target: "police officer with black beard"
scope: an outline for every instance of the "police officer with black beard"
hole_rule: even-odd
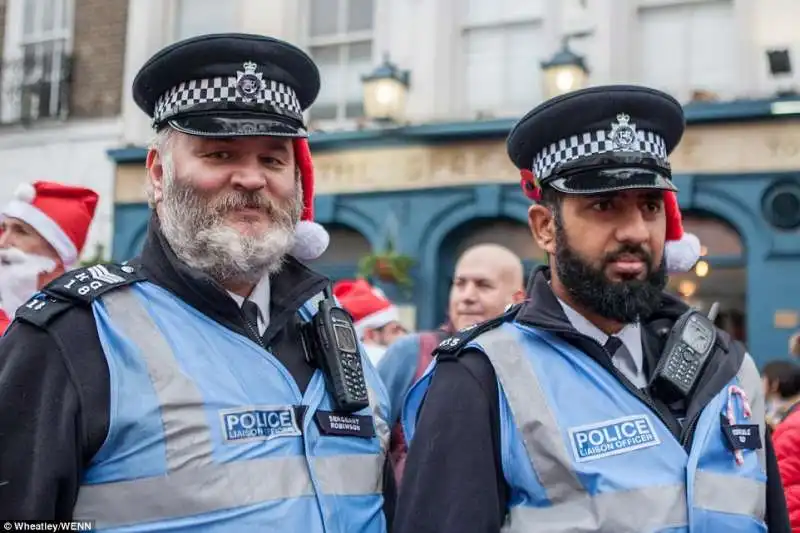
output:
[[[533,239],[548,255],[548,264],[532,274],[526,302],[512,307],[502,317],[459,332],[439,345],[436,362],[410,391],[404,404],[403,422],[410,448],[394,529],[400,533],[529,532],[589,532],[790,531],[776,460],[764,421],[764,401],[759,373],[746,349],[678,299],[664,292],[668,272],[689,270],[699,257],[699,242],[684,232],[668,159],[684,132],[685,120],[680,104],[664,93],[640,86],[593,87],[556,98],[533,109],[511,131],[507,145],[510,158],[521,171],[524,191],[537,202],[528,210]]]

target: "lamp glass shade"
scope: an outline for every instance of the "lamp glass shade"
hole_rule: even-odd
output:
[[[585,69],[578,65],[568,64],[563,64],[559,65],[554,65],[544,69],[543,74],[545,97],[548,99],[576,90],[586,87],[588,75]]]
[[[407,93],[407,87],[398,79],[387,77],[364,80],[363,85],[364,109],[366,117],[374,120],[403,122]]]

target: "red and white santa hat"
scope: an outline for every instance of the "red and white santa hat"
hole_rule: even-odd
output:
[[[664,207],[666,218],[666,240],[665,253],[667,270],[674,273],[687,272],[693,268],[701,256],[701,245],[699,239],[696,235],[684,231],[682,216],[675,192],[667,191],[664,195]]]
[[[33,227],[57,252],[65,267],[73,266],[77,261],[86,241],[88,231],[94,216],[99,197],[97,193],[87,188],[46,181],[38,181],[31,183],[24,183],[19,185],[14,194],[14,199],[4,206],[1,215],[19,219]]]
[[[336,283],[333,288],[334,295],[342,306],[353,318],[355,327],[360,339],[366,329],[383,327],[392,322],[399,321],[399,314],[397,308],[386,297],[383,292],[372,286],[364,279],[343,280]]]
[[[294,143],[295,158],[301,175],[301,183],[303,191],[303,210],[300,221],[297,225],[295,231],[294,244],[290,254],[295,257],[302,260],[310,260],[315,259],[322,255],[329,245],[330,237],[324,227],[314,221],[314,172],[313,163],[307,138],[295,138]]]

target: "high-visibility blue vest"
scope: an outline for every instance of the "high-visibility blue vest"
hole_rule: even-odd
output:
[[[371,405],[353,416],[328,414],[335,410],[320,371],[315,372],[304,395],[278,360],[249,338],[236,334],[154,284],[143,282],[107,293],[92,303],[98,331],[108,364],[110,380],[110,422],[107,438],[86,471],[75,506],[75,519],[95,520],[98,531],[284,531],[316,533],[381,533],[387,530],[382,493],[383,470],[389,435],[386,419],[389,410],[388,397],[373,367],[363,358]],[[362,437],[330,433],[331,425],[340,429],[368,429]],[[317,310],[308,301],[301,313],[307,321]],[[322,433],[317,417],[327,417],[327,433]]]
[[[570,532],[676,532],[765,532],[766,472],[764,448],[739,450],[739,463],[723,432],[723,424],[737,438],[764,439],[764,402],[759,375],[751,357],[746,354],[738,374],[710,401],[698,418],[686,423],[697,424],[689,454],[655,413],[598,363],[555,335],[516,323],[506,323],[477,337],[470,345],[486,354],[496,372],[500,394],[500,425],[502,469],[510,490],[509,509],[503,531]],[[414,422],[435,369],[433,365],[407,394],[403,417],[404,429],[413,446]]]

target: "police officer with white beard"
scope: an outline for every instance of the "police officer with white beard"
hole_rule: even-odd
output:
[[[157,53],[139,71],[132,90],[138,106],[151,116],[159,138],[147,154],[150,201],[153,211],[143,252],[133,262],[83,268],[60,277],[22,307],[0,346],[0,516],[4,519],[94,519],[98,530],[153,531],[181,530],[222,531],[385,532],[391,519],[393,481],[386,463],[388,399],[377,374],[360,353],[351,327],[332,306],[328,280],[300,262],[320,255],[328,242],[323,228],[313,222],[313,170],[302,113],[316,98],[320,85],[318,69],[306,54],[290,44],[265,36],[216,33],[179,42]]]

